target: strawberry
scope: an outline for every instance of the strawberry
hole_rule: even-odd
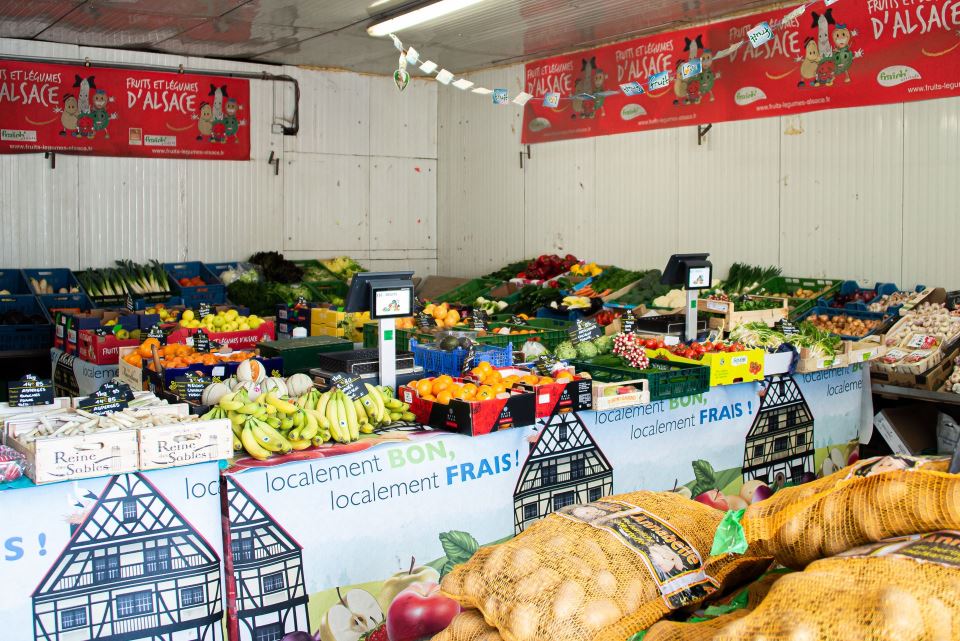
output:
[[[382,622],[379,626],[360,637],[360,641],[389,641],[386,624]]]

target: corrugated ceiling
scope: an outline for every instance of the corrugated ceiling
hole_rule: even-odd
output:
[[[0,37],[32,39],[82,45],[147,50],[184,55],[214,57],[274,63],[336,67],[357,71],[390,74],[395,67],[395,52],[389,40],[367,37],[366,28],[385,16],[426,3],[421,0],[0,0]],[[400,33],[401,38],[451,70],[463,71],[550,55],[594,44],[716,18],[751,7],[771,4],[768,0],[745,2],[728,0],[485,0],[467,9]]]

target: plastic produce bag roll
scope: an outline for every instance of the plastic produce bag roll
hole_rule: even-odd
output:
[[[778,491],[771,498],[748,506],[741,516],[732,512],[725,517],[712,550],[715,554],[743,549],[748,545],[754,556],[771,555],[783,566],[801,569],[814,560],[830,557],[860,545],[893,537],[944,529],[960,529],[960,475],[947,473],[949,460],[945,458],[926,459],[894,455],[863,460],[816,481]]]
[[[669,612],[696,605],[727,586],[745,584],[766,571],[772,559],[751,555],[707,555],[723,513],[675,493],[640,492],[611,497],[584,505],[571,505],[544,518],[510,541],[481,549],[466,563],[458,566],[442,580],[442,589],[466,607],[477,608],[506,641],[623,641],[638,630],[647,628]]]

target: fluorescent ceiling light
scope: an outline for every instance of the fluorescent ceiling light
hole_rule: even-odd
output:
[[[409,12],[400,14],[389,19],[373,25],[367,29],[368,35],[376,37],[382,37],[444,16],[478,3],[483,0],[439,0],[439,1],[419,8]]]

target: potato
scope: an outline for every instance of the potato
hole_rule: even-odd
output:
[[[538,630],[540,622],[540,615],[536,606],[530,603],[520,603],[515,606],[510,617],[510,628],[514,638],[520,641],[535,641],[538,637]]]
[[[577,583],[571,580],[567,580],[561,586],[554,600],[553,609],[553,614],[556,619],[565,619],[571,616],[578,610],[584,599],[585,595],[583,588]]]
[[[620,609],[613,601],[607,600],[594,600],[586,604],[582,617],[583,624],[588,630],[597,631],[618,621],[623,615]]]

